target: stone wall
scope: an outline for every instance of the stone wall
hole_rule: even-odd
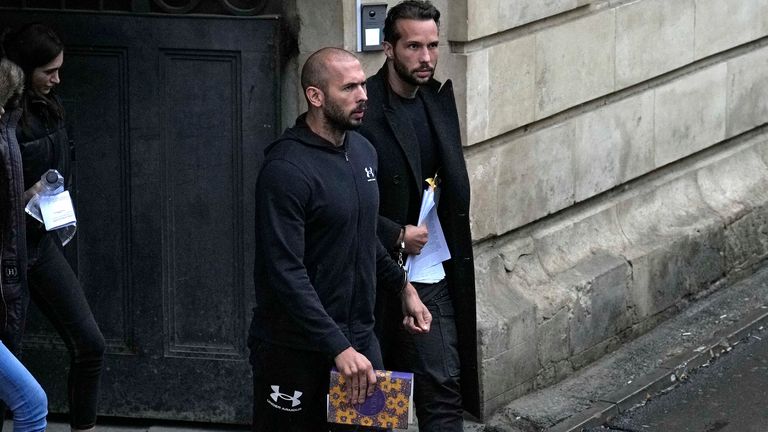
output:
[[[656,324],[694,294],[758,265],[768,254],[768,136],[763,127],[768,121],[768,0],[519,0],[437,0],[444,17],[438,79],[451,78],[455,83],[473,195],[471,220],[477,255],[479,351],[483,397],[486,414],[535,388],[552,384]],[[285,75],[286,99],[284,124],[289,125],[304,103],[295,81],[297,68],[310,52],[323,46],[355,47],[354,0],[325,1],[294,0],[290,20],[297,30],[299,54]],[[362,54],[367,74],[374,73],[384,60],[382,54]]]

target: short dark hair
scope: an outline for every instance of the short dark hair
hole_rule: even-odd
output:
[[[401,36],[398,32],[396,26],[397,21],[403,19],[408,19],[424,21],[425,20],[434,20],[439,30],[440,22],[440,11],[428,0],[405,0],[395,6],[388,11],[383,31],[385,41],[393,45],[399,40]]]

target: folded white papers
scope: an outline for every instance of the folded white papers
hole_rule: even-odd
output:
[[[405,266],[411,282],[430,283],[435,283],[445,278],[445,274],[442,262],[451,258],[437,212],[437,206],[435,202],[435,195],[436,183],[428,178],[429,187],[424,192],[418,222],[419,226],[426,225],[428,232],[428,240],[419,255],[409,255],[406,261]]]

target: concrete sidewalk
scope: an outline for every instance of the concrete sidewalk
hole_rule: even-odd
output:
[[[572,432],[602,424],[607,418],[641,403],[650,397],[685,379],[689,371],[730,350],[731,346],[750,332],[768,322],[768,267],[730,286],[715,287],[678,307],[683,310],[639,338],[625,344],[616,351],[580,371],[569,379],[516,400],[500,410],[484,424],[468,421],[465,427],[465,432],[530,432],[537,431]],[[182,432],[245,431],[248,427],[209,424],[162,422],[106,418],[100,418],[99,430],[103,432]],[[53,417],[48,428],[54,432],[67,432],[69,425]],[[408,432],[419,431],[414,425]],[[6,422],[6,430],[11,430],[11,425]]]

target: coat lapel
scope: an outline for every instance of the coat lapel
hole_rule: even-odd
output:
[[[415,183],[414,185],[420,196],[422,189],[422,180],[420,154],[419,145],[412,125],[409,119],[405,118],[402,114],[397,114],[405,112],[400,108],[401,102],[387,90],[388,95],[389,105],[384,109],[384,113],[398,143],[403,151]]]
[[[458,131],[454,131],[446,121],[450,119],[451,114],[442,108],[454,104],[453,100],[447,97],[451,95],[451,82],[449,79],[439,90],[435,82],[421,88],[422,95],[427,114],[433,126],[437,147],[439,148],[441,172],[443,180],[450,179],[453,170],[457,167],[455,159],[457,155],[456,149],[457,147],[456,142],[459,138]],[[458,151],[458,155],[463,154]],[[462,148],[459,144],[458,149]]]

